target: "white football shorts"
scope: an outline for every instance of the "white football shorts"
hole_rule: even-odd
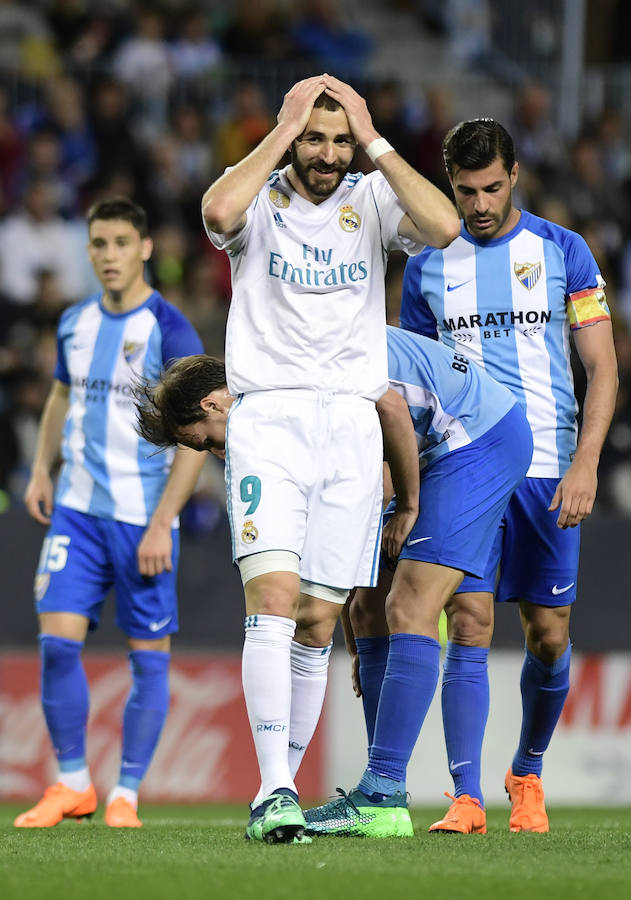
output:
[[[356,586],[374,586],[377,577],[381,531],[383,441],[375,403],[359,396],[297,389],[263,391],[244,394],[235,400],[228,417],[226,440],[226,480],[233,559],[270,550],[288,550],[300,556],[300,575],[302,580],[346,590]]]

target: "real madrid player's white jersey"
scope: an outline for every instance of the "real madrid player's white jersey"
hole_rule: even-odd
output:
[[[397,233],[405,211],[382,173],[346,174],[333,194],[317,205],[301,197],[287,180],[287,169],[273,172],[246,211],[246,226],[231,238],[206,231],[215,246],[228,252],[231,262],[233,293],[226,334],[226,364],[228,388],[233,395],[262,390],[303,388],[359,395],[376,401],[388,387],[385,321],[384,280],[388,252],[398,248],[412,255],[422,247]]]
[[[58,482],[55,500],[57,504],[99,517],[140,525],[148,523],[159,501],[168,477],[174,451],[156,454],[155,449],[135,431],[136,413],[131,386],[141,378],[156,380],[163,366],[171,359],[203,352],[202,344],[194,329],[181,313],[156,291],[143,304],[125,313],[111,313],[104,307],[99,293],[63,312],[58,328],[58,357],[54,377],[70,388],[69,407],[64,426],[62,446],[63,465]]]
[[[461,235],[444,250],[429,247],[406,265],[400,315],[401,325],[406,329],[438,338],[480,365],[511,390],[524,409],[533,432],[534,450],[528,477],[561,478],[569,467],[576,447],[576,404],[570,360],[569,332],[609,318],[602,277],[587,244],[580,235],[522,210],[517,226],[502,237],[483,241],[475,239],[462,224]]]

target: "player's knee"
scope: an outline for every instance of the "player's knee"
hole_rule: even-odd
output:
[[[438,620],[441,609],[431,602],[430,598],[423,598],[423,602],[419,602],[418,596],[404,585],[391,590],[386,598],[385,611],[388,628],[391,634],[403,632],[422,634],[430,634],[437,628]]]
[[[387,627],[385,623],[385,616],[383,596],[378,596],[376,591],[357,590],[350,604],[349,611],[349,616],[353,632],[357,636],[367,636],[387,633]]]
[[[331,643],[334,631],[342,606],[336,604],[319,602],[310,604],[305,607],[302,602],[299,606],[296,618],[296,628],[294,640],[298,643],[308,647],[326,647]]]
[[[275,573],[255,577],[247,581],[245,588],[246,605],[248,615],[272,615],[296,619],[299,601],[299,582],[298,578],[287,573]]]
[[[296,630],[294,640],[298,643],[308,647],[326,647],[332,642],[335,623],[330,621],[308,622],[302,622],[298,615]]]
[[[567,632],[564,628],[557,624],[546,630],[538,629],[534,627],[527,630],[526,637],[526,643],[529,650],[536,656],[548,665],[554,662],[561,657],[567,648],[569,641],[569,636]]]
[[[448,623],[448,636],[451,641],[464,646],[479,647],[489,647],[492,639],[494,623],[492,601],[488,603],[469,604],[463,605],[458,600],[459,595],[454,595],[445,607]]]
[[[531,606],[523,618],[527,648],[545,663],[550,664],[562,656],[567,648],[569,641],[569,631],[570,607],[552,608]]]

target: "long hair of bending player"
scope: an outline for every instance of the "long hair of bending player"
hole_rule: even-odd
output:
[[[140,381],[133,388],[138,433],[149,442],[159,447],[167,447],[177,444],[177,435],[181,429],[205,418],[206,414],[201,405],[201,400],[210,393],[226,384],[225,365],[217,358],[202,354],[180,358],[168,364],[157,382]]]

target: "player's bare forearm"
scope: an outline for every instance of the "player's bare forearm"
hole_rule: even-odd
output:
[[[574,527],[591,514],[597,492],[597,472],[600,455],[614,412],[618,383],[617,367],[610,322],[602,322],[580,330],[575,335],[576,346],[586,371],[587,387],[583,407],[583,420],[577,448],[572,464],[558,486],[550,506],[551,510],[560,509],[557,523],[560,528]]]
[[[245,223],[245,213],[250,204],[292,143],[305,129],[316,98],[324,89],[323,76],[316,76],[297,83],[285,96],[283,104],[278,114],[278,123],[252,152],[212,184],[202,198],[202,212],[206,223],[211,231],[226,235],[238,231]]]
[[[41,419],[33,465],[33,469],[40,469],[49,473],[59,454],[64,421],[68,411],[69,403],[69,387],[58,380],[55,380],[48,396]]]
[[[198,481],[199,475],[206,459],[206,455],[188,447],[178,446],[168,478],[160,500],[152,517],[151,524],[171,527],[172,522],[192,494]]]
[[[587,386],[583,406],[582,425],[574,461],[590,463],[597,467],[601,451],[614,414],[618,385],[618,373],[611,321],[603,321],[576,331],[574,335],[576,347],[586,372]]]
[[[375,163],[385,176],[407,213],[399,225],[399,234],[410,239],[439,248],[447,247],[460,233],[460,221],[455,207],[447,196],[419,173],[396,153],[385,153]]]
[[[171,529],[173,521],[193,492],[206,457],[203,453],[187,448],[178,446],[167,482],[158,505],[137,550],[138,569],[142,575],[153,576],[172,569],[172,538]]]
[[[412,420],[405,400],[394,389],[389,389],[377,403],[377,410],[379,414],[383,433],[384,455],[389,464],[392,483],[397,500],[397,510],[418,514],[418,503],[420,483],[418,448]]]
[[[30,515],[37,521],[49,525],[53,502],[53,486],[50,473],[59,454],[64,421],[68,411],[69,401],[69,387],[56,379],[47,399],[41,419],[31,476],[24,493],[24,501]]]

